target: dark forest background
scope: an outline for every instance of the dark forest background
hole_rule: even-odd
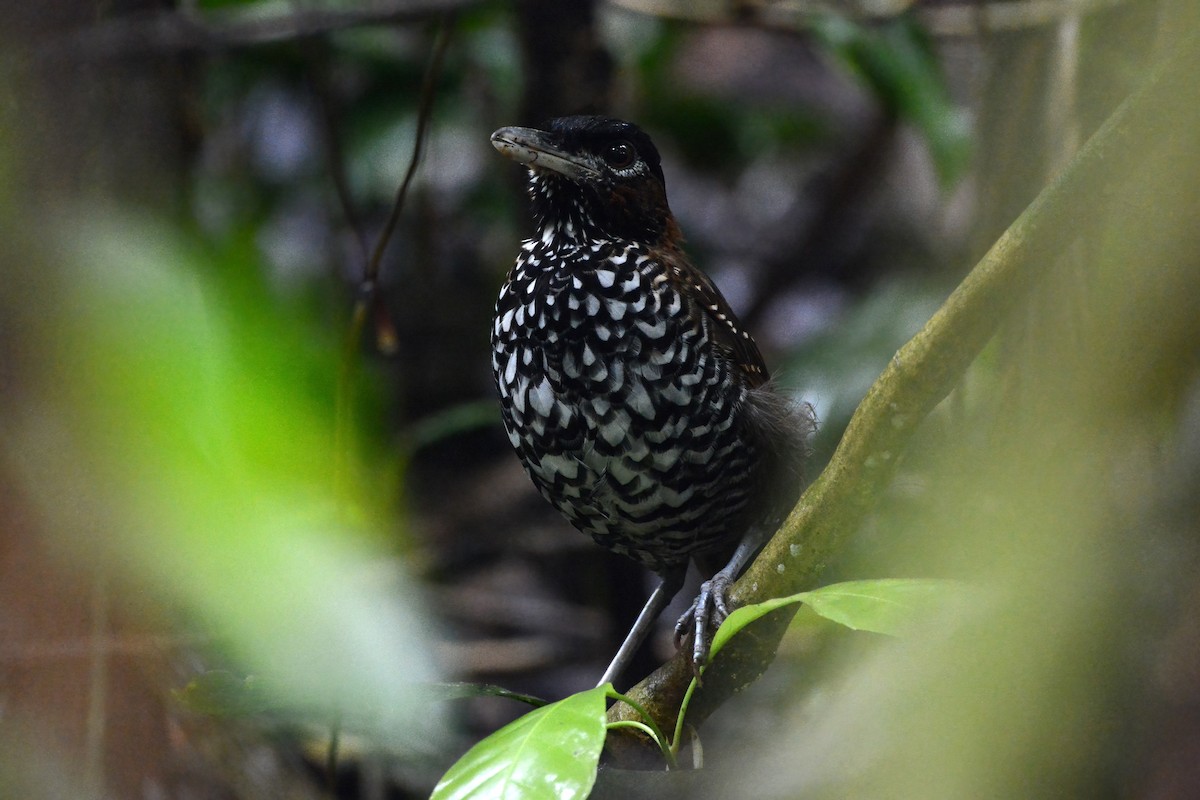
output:
[[[492,303],[530,223],[520,170],[491,149],[491,130],[589,110],[637,121],[662,150],[669,195],[694,260],[712,276],[758,341],[782,386],[815,406],[820,422],[808,477],[819,475],[864,393],[900,347],[1123,100],[1176,48],[1197,46],[1192,0],[829,2],[339,0],[7,0],[0,19],[0,795],[36,798],[424,797],[454,757],[524,709],[495,696],[439,701],[421,688],[435,681],[478,681],[554,699],[593,685],[651,588],[648,576],[581,537],[532,490],[498,423],[488,345]],[[1013,661],[976,664],[978,680],[952,675],[960,716],[905,717],[884,696],[921,689],[872,680],[881,645],[802,617],[767,676],[702,730],[711,769],[743,770],[744,797],[842,796],[864,762],[886,764],[871,796],[1194,797],[1200,776],[1200,590],[1195,569],[1200,424],[1194,294],[1163,292],[1129,319],[1113,317],[1124,289],[1198,271],[1188,225],[1158,232],[1179,245],[1144,269],[1145,233],[1119,227],[1127,213],[1195,220],[1197,207],[1149,189],[1105,195],[1077,211],[1079,225],[1113,219],[1104,232],[1053,256],[996,338],[926,425],[879,505],[846,541],[825,577],[969,576],[998,563],[1025,579]],[[1130,386],[1101,429],[1126,435],[1085,458],[1098,472],[1076,495],[1051,481],[1016,495],[1068,509],[1050,552],[1016,531],[1024,509],[994,487],[993,460],[1018,436],[1038,463],[1091,446],[1055,425],[1073,409],[1048,403],[1019,431],[990,423],[1048,384],[1086,385],[1099,374]],[[1089,332],[1129,322],[1118,369],[1092,374]],[[907,762],[889,744],[951,722],[960,727]],[[866,719],[877,737],[840,750],[836,720]],[[633,671],[646,674],[673,651],[666,626]],[[1092,275],[1105,259],[1140,265],[1113,285]],[[896,667],[936,685],[938,672],[919,660]],[[1064,618],[1045,586],[1082,600]]]

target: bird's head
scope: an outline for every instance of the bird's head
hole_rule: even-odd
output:
[[[658,152],[650,138],[636,124],[600,116],[571,116],[550,120],[546,130],[506,126],[491,135],[492,144],[501,154],[529,168],[533,211],[543,237],[552,236],[575,240],[602,238],[630,239],[656,245],[679,237],[667,202],[665,183]]]

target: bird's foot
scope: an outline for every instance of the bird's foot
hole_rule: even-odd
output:
[[[678,620],[675,627],[675,647],[680,648],[689,633],[694,633],[691,662],[693,673],[698,679],[701,669],[707,661],[711,642],[711,633],[715,631],[729,614],[726,594],[733,580],[723,572],[719,572],[711,579],[703,583],[696,599],[691,606]]]

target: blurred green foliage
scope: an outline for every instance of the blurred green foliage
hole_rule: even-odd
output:
[[[437,749],[442,722],[434,698],[511,694],[502,689],[416,688],[438,677],[431,620],[398,553],[425,555],[440,543],[414,540],[400,489],[412,459],[496,424],[486,367],[490,302],[527,223],[511,167],[489,150],[487,132],[514,119],[523,81],[515,7],[485,2],[460,15],[434,112],[433,142],[383,271],[383,302],[401,324],[401,358],[388,362],[365,344],[351,406],[357,425],[348,441],[335,443],[337,376],[347,308],[362,266],[355,238],[372,244],[410,155],[433,24],[375,27],[209,55],[190,64],[182,213],[118,211],[105,193],[33,220],[22,217],[21,199],[6,195],[1,335],[17,356],[0,427],[0,455],[56,552],[74,564],[101,568],[151,598],[179,627],[212,637],[211,659],[237,668],[207,672],[176,693],[184,708],[209,715],[256,715],[285,708],[372,734],[372,741],[409,751]],[[909,638],[841,637],[794,673],[786,662],[775,674],[781,693],[747,714],[760,737],[729,751],[736,783],[707,785],[713,796],[754,796],[1057,797],[1104,782],[1095,773],[1127,698],[1111,686],[1132,646],[1116,632],[1146,594],[1172,590],[1152,559],[1189,564],[1163,532],[1192,500],[1179,394],[1195,356],[1161,337],[1163,302],[1121,310],[1127,296],[1196,265],[1163,255],[1143,272],[1097,288],[1099,267],[1134,259],[1171,238],[1114,225],[1080,248],[1088,257],[973,367],[962,390],[925,425],[922,444],[883,507],[860,532],[851,567],[870,575],[964,575],[993,592],[966,609],[950,602],[934,625]],[[677,61],[698,30],[677,22],[609,15],[607,41],[619,66],[616,113],[630,113],[708,187],[727,187],[771,157],[828,162],[842,153],[842,126],[819,108],[682,82]],[[929,277],[933,248],[894,252],[887,238],[882,267],[837,287],[813,334],[784,341],[779,378],[816,405],[822,422],[813,473],[835,445],[862,395],[900,345],[935,311],[947,288]],[[934,46],[912,15],[875,26],[825,16],[788,45],[808,48],[857,79],[870,105],[918,130],[944,190],[965,177],[975,145],[968,117],[949,95]],[[1035,321],[1067,309],[1100,331],[1137,318],[1124,339],[1081,351],[1048,343]],[[1091,407],[1042,391],[1078,379],[1094,387],[1135,383],[1143,407]],[[1140,54],[1108,52],[1117,35],[1089,22],[1082,63],[1110,61],[1124,88],[1142,77]],[[1136,191],[1080,213],[1165,207],[1164,221],[1194,217],[1192,206]],[[297,8],[274,0],[201,0],[200,10],[270,17]],[[511,767],[514,750],[562,745],[554,726],[547,744],[501,738],[487,781]],[[572,775],[596,754],[595,739],[553,754]],[[10,194],[14,165],[29,161],[0,136],[0,188]],[[945,235],[917,214],[892,223],[922,243]],[[604,724],[597,691],[563,730]],[[458,465],[490,462],[485,443],[453,454]],[[338,199],[330,162],[344,167],[350,210]],[[0,111],[7,133],[21,120],[7,89]],[[1098,354],[1115,352],[1122,369],[1093,369]],[[479,776],[451,776],[456,791],[469,792]],[[834,283],[839,276],[816,273],[795,282]],[[879,614],[866,628],[888,628],[895,620]],[[817,171],[797,173],[796,196]],[[880,239],[879,227],[846,236]],[[1178,446],[1179,464],[1158,460]],[[501,775],[500,790],[525,784]]]
[[[397,564],[394,577],[380,584],[371,574],[390,549],[387,510],[369,484],[350,484],[351,495],[334,495],[331,380],[336,371],[331,348],[297,319],[283,315],[254,288],[255,262],[227,253],[223,264],[171,229],[134,217],[83,212],[58,229],[58,268],[28,278],[23,313],[39,320],[33,334],[42,358],[33,391],[22,396],[3,438],[6,455],[54,535],[53,546],[73,559],[99,560],[125,581],[149,588],[166,608],[182,610],[245,669],[270,677],[266,684],[283,706],[309,709],[318,704],[385,739],[416,748],[428,747],[439,725],[426,709],[422,731],[413,730],[409,717],[420,702],[415,683],[435,677],[419,601]]]
[[[637,73],[639,124],[659,135],[666,135],[688,164],[704,173],[728,174],[739,170],[756,159],[783,151],[797,152],[828,140],[832,133],[830,121],[802,105],[717,95],[696,87],[680,86],[677,58],[689,29],[678,25],[656,25],[638,42]]]
[[[870,87],[885,109],[916,126],[929,148],[943,186],[950,187],[962,177],[970,162],[972,135],[965,112],[953,103],[948,93],[932,43],[912,16],[901,16],[876,28],[868,28],[841,17],[819,17],[813,27],[814,34]]]
[[[261,680],[253,676],[241,677],[227,670],[214,670],[202,674],[190,681],[181,689],[172,691],[173,698],[186,709],[194,713],[220,717],[242,717],[260,714],[273,708],[271,698],[263,689]]]
[[[840,440],[841,434],[862,398],[894,354],[933,314],[944,299],[945,288],[917,277],[899,276],[881,282],[868,294],[855,302],[828,328],[793,349],[776,371],[782,382],[814,405],[820,423],[814,444],[817,461],[822,464]]]

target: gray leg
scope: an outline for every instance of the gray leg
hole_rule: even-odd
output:
[[[695,633],[692,656],[693,670],[697,675],[707,659],[710,641],[709,631],[717,628],[729,614],[726,595],[729,587],[749,563],[768,537],[769,531],[755,528],[746,534],[735,550],[728,563],[703,584],[697,597],[690,608],[678,620],[674,629],[677,647],[690,631]]]
[[[623,673],[636,652],[651,630],[655,621],[670,602],[682,585],[686,574],[686,564],[681,568],[676,569],[662,575],[662,580],[651,595],[619,649],[597,685],[601,685],[613,681]]]

